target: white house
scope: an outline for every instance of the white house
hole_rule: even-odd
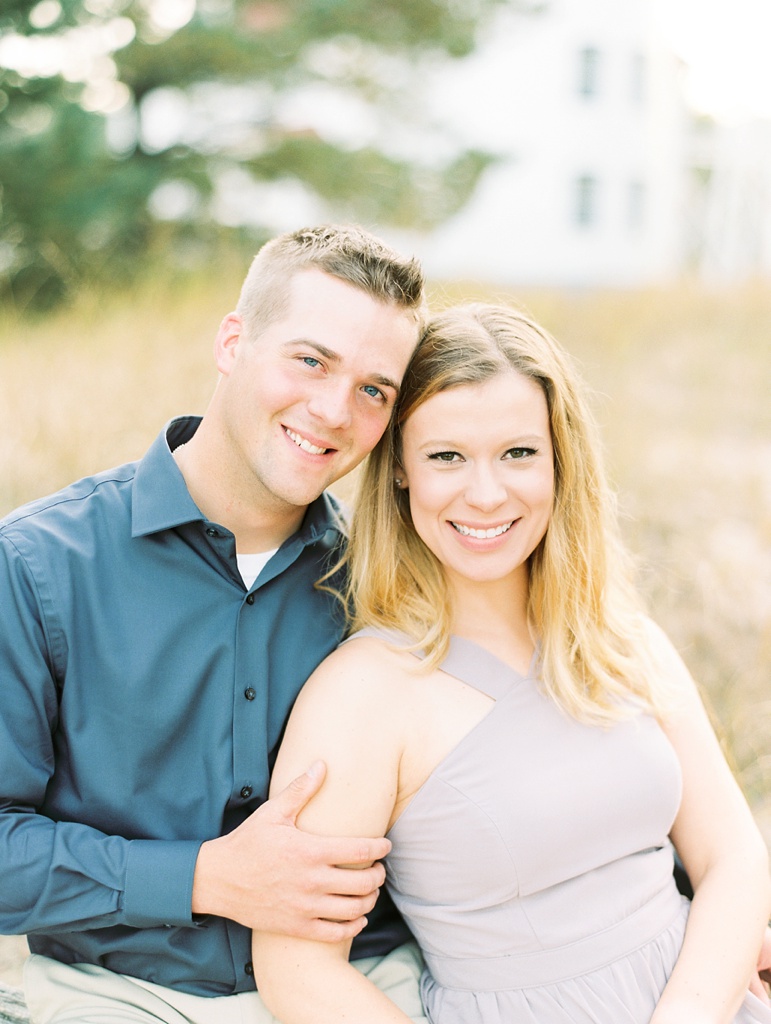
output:
[[[701,137],[694,135],[691,164],[692,172],[692,262],[705,282],[713,284],[730,284],[753,278],[771,278],[771,121],[754,120],[720,125],[706,124]]]
[[[383,145],[397,156],[431,161],[452,155],[452,136],[461,150],[473,146],[498,155],[464,208],[436,230],[422,235],[371,225],[400,246],[419,253],[431,278],[467,278],[514,286],[589,287],[640,287],[694,273],[711,282],[733,282],[760,275],[771,277],[771,124],[720,125],[695,116],[685,107],[683,67],[658,29],[655,0],[543,0],[532,14],[508,4],[488,28],[470,57],[421,67],[422,82],[413,99],[447,129],[432,134],[421,117],[419,130],[333,84],[290,89],[272,112],[286,130],[311,132],[342,146]],[[145,144],[165,147],[184,132],[195,138],[211,130],[259,132],[267,96],[255,88],[230,90],[225,103],[221,86],[185,95],[178,90],[156,90],[144,102]],[[245,169],[223,171],[212,209],[215,219],[228,224],[254,223],[277,232],[339,215],[294,179],[256,183]],[[188,200],[174,182],[152,207],[158,216],[170,215]],[[322,64],[346,56],[340,40],[321,44],[314,58]]]
[[[535,15],[505,13],[469,59],[439,73],[430,91],[435,108],[469,143],[501,154],[499,161],[485,173],[467,207],[417,245],[431,276],[478,278],[506,284],[568,286],[634,286],[668,279],[679,273],[686,260],[688,182],[686,177],[688,120],[682,97],[679,62],[657,35],[650,0],[551,0]]]

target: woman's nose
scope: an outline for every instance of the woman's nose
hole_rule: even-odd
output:
[[[472,479],[467,488],[465,497],[469,505],[484,511],[492,511],[506,500],[507,492],[499,473],[493,467],[481,466],[475,468]]]

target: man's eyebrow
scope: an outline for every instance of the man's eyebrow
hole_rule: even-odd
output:
[[[375,382],[383,386],[391,389],[398,395],[400,389],[400,385],[388,377],[376,373],[372,378]]]
[[[329,361],[338,363],[341,359],[340,354],[311,339],[310,338],[295,338],[285,343],[284,348],[309,347],[313,349],[322,356]]]
[[[312,349],[328,361],[339,364],[341,360],[340,354],[311,339],[301,338],[297,338],[286,343],[284,348],[288,349],[301,346]],[[398,394],[400,385],[391,378],[381,374],[376,373],[371,375],[372,381],[385,387],[392,389]]]

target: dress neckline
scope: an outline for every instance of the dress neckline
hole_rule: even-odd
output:
[[[533,678],[536,671],[540,652],[537,646],[527,671],[524,675],[487,648],[468,638],[453,634],[450,639],[448,652],[437,668],[497,701],[525,679]],[[402,632],[369,626],[350,635],[343,643],[361,637],[374,637],[397,647],[404,647],[413,642]],[[426,658],[425,650],[419,649],[408,652],[420,661]]]
[[[471,639],[453,634],[450,639],[450,646],[445,658],[438,667],[443,671],[497,700],[510,691],[512,687],[533,676],[539,656],[538,648],[534,652],[527,671],[524,675],[486,647]]]

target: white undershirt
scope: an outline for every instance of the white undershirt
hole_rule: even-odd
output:
[[[237,565],[247,590],[251,588],[262,569],[278,549],[277,548],[265,552],[261,552],[254,554],[243,554],[237,553]]]
[[[279,548],[276,548],[271,550],[254,554],[241,554],[237,553],[237,563],[239,571],[247,590],[250,590],[262,569]],[[182,452],[187,442],[177,445],[174,451],[175,455]]]

